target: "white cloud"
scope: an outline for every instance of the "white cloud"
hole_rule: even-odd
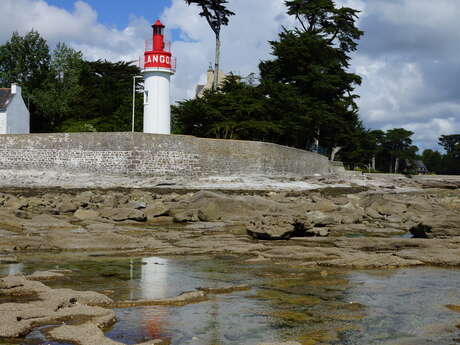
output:
[[[460,131],[460,86],[455,79],[460,71],[460,50],[457,43],[460,39],[457,20],[460,15],[460,7],[456,1],[446,0],[433,1],[429,0],[374,0],[366,2],[363,15],[360,21],[360,26],[366,33],[354,58],[352,69],[363,77],[363,85],[357,90],[361,97],[359,102],[361,116],[368,127],[381,128],[403,127],[416,132],[414,136],[416,143],[424,148],[437,148],[437,138],[441,135]]]
[[[275,39],[280,31],[282,25],[288,26],[292,24],[292,20],[286,14],[286,10],[283,1],[277,0],[251,1],[243,0],[232,0],[229,6],[237,15],[230,17],[230,25],[222,28],[222,50],[221,69],[227,73],[231,71],[238,74],[246,75],[252,72],[258,72],[258,65],[261,60],[269,58],[270,48],[268,41]],[[209,63],[214,61],[215,47],[215,40],[214,35],[204,18],[198,16],[199,10],[195,5],[187,6],[183,0],[173,0],[172,6],[163,12],[162,19],[170,29],[179,29],[189,40],[185,42],[175,42],[173,46],[174,52],[178,59],[178,69],[173,93],[176,100],[193,97],[196,84],[203,82]]]
[[[460,122],[454,116],[449,118],[433,118],[426,122],[410,122],[404,123],[400,126],[415,133],[412,139],[419,145],[420,153],[426,148],[439,149],[435,146],[433,141],[437,142],[437,139],[442,135],[446,135],[458,133],[460,132]],[[395,127],[390,124],[383,127],[384,131]]]
[[[63,41],[78,49],[82,50],[88,59],[94,59],[105,58],[111,60],[125,59],[130,60],[136,59],[143,52],[143,38],[148,35],[149,27],[146,19],[132,17],[129,26],[122,30],[113,29],[99,23],[96,12],[85,1],[76,1],[72,12],[47,4],[45,0],[1,0],[0,5],[0,42],[4,42],[9,39],[14,31],[24,34],[33,29],[37,30],[53,47],[58,41]]]

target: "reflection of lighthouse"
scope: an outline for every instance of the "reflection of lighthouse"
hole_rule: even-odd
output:
[[[156,299],[170,297],[168,294],[168,260],[160,258],[154,257],[142,259],[141,279],[140,284],[142,296],[143,299]]]
[[[168,292],[168,260],[159,258],[152,257],[142,259],[141,279],[140,281],[141,295],[143,299],[156,299],[169,297]],[[158,338],[163,336],[164,329],[169,315],[167,307],[161,306],[144,308],[139,311],[145,324],[145,333],[152,338]]]
[[[153,26],[153,39],[147,41],[144,57],[144,68],[142,72],[144,76],[144,133],[171,134],[170,105],[170,78],[175,72],[175,62],[170,50],[170,44],[164,41],[164,30],[165,26],[158,20]]]

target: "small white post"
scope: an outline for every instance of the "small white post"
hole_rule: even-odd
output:
[[[143,76],[134,76],[133,79],[133,98],[132,115],[132,132],[136,131],[135,130],[135,109],[136,91],[136,79],[139,78],[143,78]]]

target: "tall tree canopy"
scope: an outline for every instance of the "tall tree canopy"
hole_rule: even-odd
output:
[[[137,67],[125,62],[115,63],[104,61],[89,62],[84,60],[81,53],[62,43],[58,44],[51,52],[46,41],[36,31],[32,31],[23,36],[15,32],[6,44],[0,46],[0,87],[10,87],[11,83],[18,83],[23,89],[24,98],[31,114],[31,132],[84,131],[127,131],[131,129],[132,86],[133,77],[141,72]],[[136,100],[137,109],[136,118],[136,130],[142,130],[142,96],[137,93]]]
[[[446,154],[442,156],[442,162],[440,170],[435,172],[446,174],[460,174],[460,134],[456,134],[452,135],[442,135],[439,139],[439,144],[443,147],[446,152]]]
[[[460,159],[460,134],[456,134],[454,135],[442,135],[439,139],[439,144],[443,147],[447,154],[458,154]]]
[[[79,82],[81,72],[83,64],[82,53],[75,50],[60,42],[51,55],[50,69],[47,77],[39,88],[33,90],[33,98],[37,108],[40,113],[50,127],[54,128],[64,119],[73,115],[73,107],[79,99],[79,96],[83,89]],[[40,125],[36,123],[33,127],[37,128]]]
[[[298,97],[303,100],[303,107],[291,121],[297,122],[301,131],[290,145],[305,148],[316,140],[331,151],[335,146],[346,147],[354,132],[360,128],[358,109],[355,100],[358,96],[353,93],[355,88],[362,81],[359,76],[348,71],[350,57],[348,53],[357,49],[357,41],[363,33],[355,25],[358,11],[348,8],[337,8],[331,0],[296,0],[286,2],[289,14],[295,16],[301,26],[290,30],[286,29],[279,35],[279,40],[270,42],[275,59],[262,62],[260,66],[262,83],[279,85],[276,91],[281,93],[285,89],[294,89]],[[273,93],[269,97],[277,97]]]
[[[354,89],[361,81],[359,76],[348,71],[350,57],[348,53],[356,49],[356,42],[362,34],[355,26],[357,11],[347,8],[337,9],[332,1],[305,1],[286,1],[290,13],[299,20],[299,27],[290,30],[286,29],[279,35],[279,40],[270,42],[274,59],[260,63],[260,84],[256,86],[244,84],[237,78],[227,84],[217,93],[209,93],[201,99],[181,102],[173,110],[175,120],[187,134],[220,137],[223,133],[209,128],[230,128],[222,132],[235,138],[269,141],[305,149],[311,147],[319,138],[320,144],[330,152],[339,147],[345,151],[354,149],[358,137],[357,133],[363,129],[359,120]],[[212,1],[200,1],[210,6]],[[202,16],[210,12],[203,11]]]
[[[403,159],[404,160],[414,159],[418,150],[417,146],[412,145],[412,141],[411,137],[414,133],[410,131],[406,130],[402,128],[396,128],[394,129],[388,130],[383,138],[382,149],[387,161],[389,165],[388,171],[396,173],[400,172],[400,165]]]
[[[48,76],[50,68],[50,64],[51,58],[49,48],[45,40],[41,37],[37,31],[32,30],[24,36],[20,36],[17,32],[13,33],[11,38],[4,45],[0,46],[0,85],[3,87],[8,87],[13,83],[19,83],[24,89],[24,94],[27,96],[31,94],[33,90],[39,88]]]
[[[358,17],[359,11],[348,7],[343,7],[337,8],[333,0],[289,0],[284,2],[288,8],[288,14],[293,15],[301,26],[300,30],[319,36],[329,44],[333,43],[337,43],[340,50],[348,53],[357,49],[357,42],[364,33],[356,27],[355,22]]]
[[[226,8],[228,1],[226,0],[184,0],[188,5],[195,4],[201,8],[200,16],[205,17],[210,27],[214,33],[216,38],[215,59],[215,64],[213,86],[213,90],[217,90],[219,81],[220,57],[220,52],[221,44],[220,35],[222,26],[227,26],[229,22],[229,17],[235,14],[235,13]]]

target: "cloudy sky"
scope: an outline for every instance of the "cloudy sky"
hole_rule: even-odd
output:
[[[366,127],[376,129],[403,127],[415,132],[414,140],[422,148],[437,148],[437,137],[442,134],[460,133],[460,31],[457,26],[460,15],[460,0],[336,0],[340,4],[362,10],[359,25],[366,33],[360,43],[359,52],[354,55],[352,70],[363,76],[363,84],[357,91],[360,96],[360,113]],[[204,81],[207,67],[213,59],[214,49],[214,38],[205,20],[199,17],[197,8],[186,6],[183,0],[146,0],[124,1],[101,0],[0,0],[0,44],[6,42],[14,30],[24,34],[34,27],[46,38],[51,46],[61,40],[82,51],[87,59],[135,60],[143,53],[144,41],[150,34],[149,24],[159,17],[167,25],[169,38],[173,41],[174,53],[178,60],[178,70],[173,82],[173,96],[175,100],[192,97],[197,83]],[[270,57],[269,40],[275,39],[282,26],[291,27],[296,24],[285,13],[284,0],[229,0],[230,8],[238,14],[231,18],[230,26],[224,28],[223,37],[222,67],[225,72],[231,71],[245,75],[256,71],[259,61]]]

